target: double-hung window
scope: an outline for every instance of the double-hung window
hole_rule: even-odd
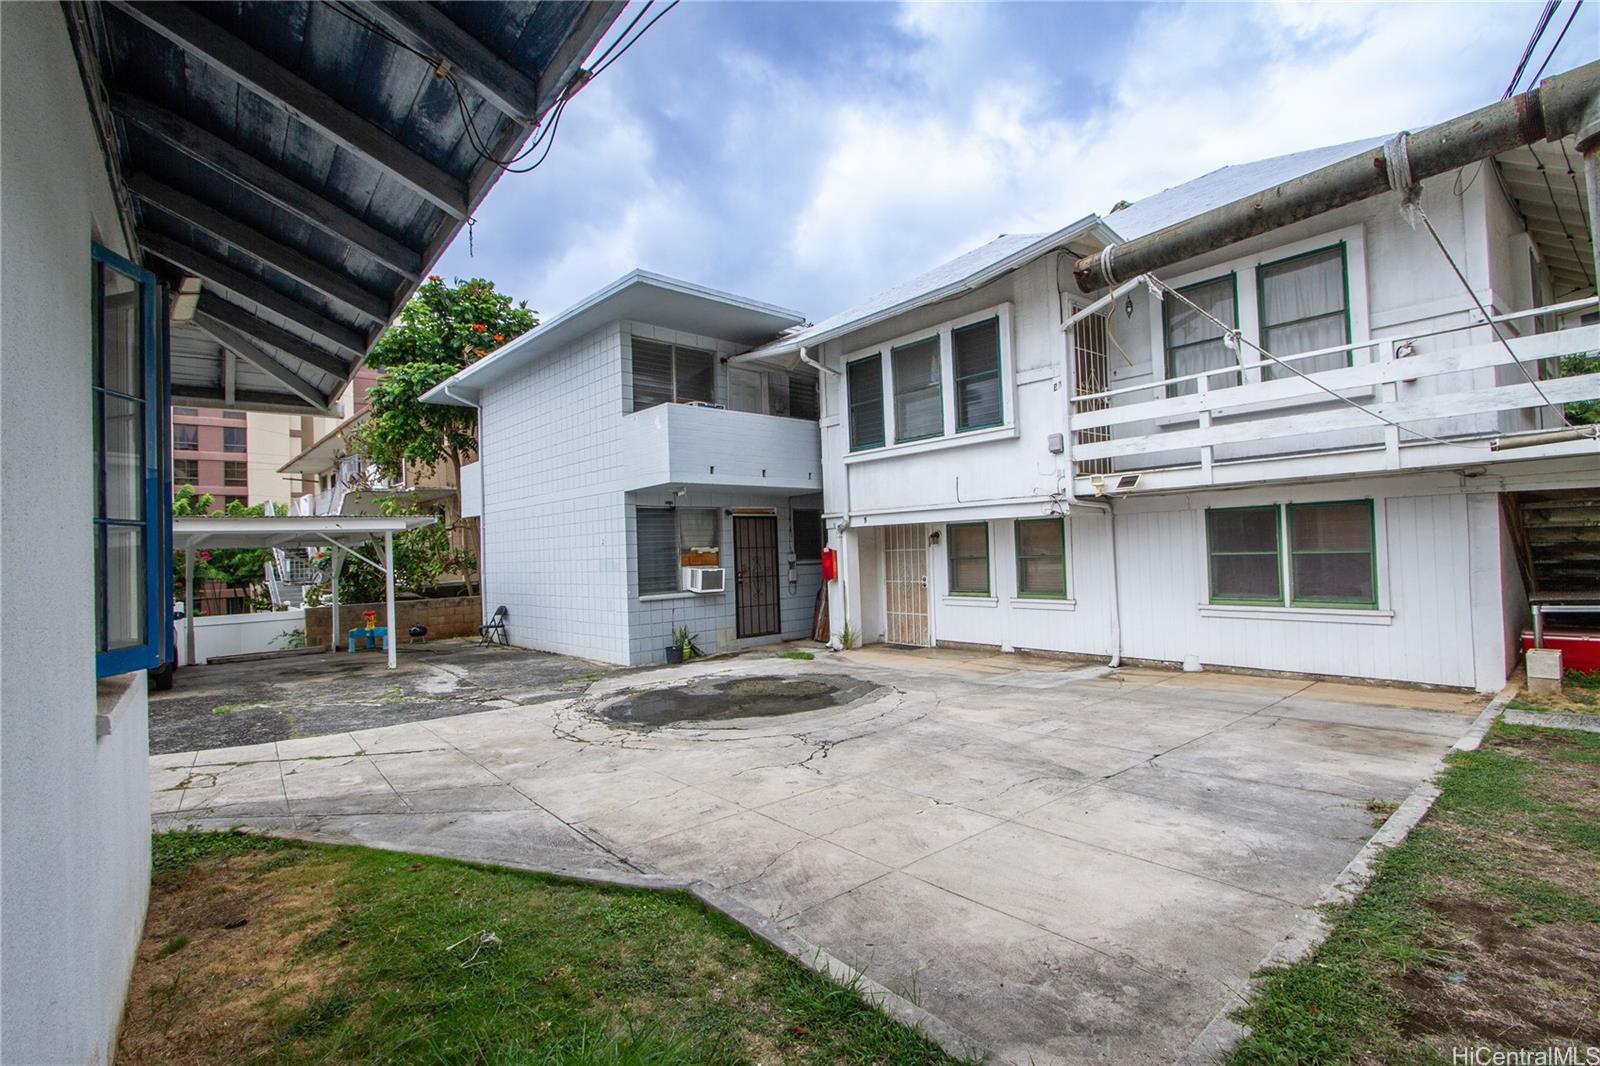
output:
[[[161,340],[163,324],[158,287],[152,273],[104,248],[92,247],[93,412],[95,457],[94,541],[96,665],[100,677],[158,666],[165,644],[163,557],[166,550],[162,481],[162,419],[166,418]]]
[[[637,411],[665,403],[713,402],[715,398],[715,356],[713,352],[636,337],[629,339],[632,355],[633,409]]]
[[[173,437],[173,450],[178,451],[197,451],[199,447],[199,440],[198,425],[192,424],[176,424],[172,427]]]
[[[949,592],[953,595],[990,596],[989,536],[987,522],[949,524],[946,528],[948,543]]]
[[[1168,297],[1164,302],[1166,374],[1169,380],[1205,371],[1232,368],[1238,365],[1237,353],[1224,343],[1226,331],[1180,298]],[[1236,276],[1231,274],[1182,288],[1175,291],[1232,329],[1238,324]],[[1207,378],[1208,388],[1230,387],[1240,384],[1239,373],[1215,373]],[[1171,382],[1166,389],[1170,397],[1197,392],[1196,381]]]
[[[247,432],[244,427],[224,426],[223,431],[223,452],[238,454],[247,452]]]
[[[1262,346],[1278,358],[1349,344],[1351,337],[1348,296],[1346,247],[1343,243],[1262,265],[1257,271]],[[1297,361],[1290,364],[1305,374],[1350,366],[1351,358],[1349,350]],[[1268,380],[1293,376],[1292,371],[1267,361],[1262,374]]]
[[[1210,589],[1212,603],[1281,606],[1287,601],[1291,606],[1372,609],[1378,607],[1374,507],[1372,500],[1357,500],[1211,509],[1206,512]]]
[[[1003,423],[1001,358],[1000,347],[1000,319],[996,316],[952,330],[953,368],[956,409],[956,428],[958,432],[997,426]]]
[[[874,354],[849,363],[846,369],[849,413],[849,442],[851,451],[880,447],[885,443],[885,426],[883,398],[882,355]]]
[[[1017,594],[1021,598],[1067,599],[1067,570],[1064,520],[1060,518],[1018,519],[1015,524],[1017,579]]]
[[[896,444],[942,436],[944,431],[944,420],[940,339],[936,336],[891,349],[891,365],[893,381]]]

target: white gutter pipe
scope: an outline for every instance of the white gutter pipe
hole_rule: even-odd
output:
[[[812,367],[819,371],[834,374],[836,377],[840,372],[836,369],[827,367],[821,363],[809,357],[807,345],[799,347],[799,358],[802,363]]]

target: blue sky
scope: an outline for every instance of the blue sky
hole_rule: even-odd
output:
[[[685,0],[568,105],[549,162],[527,175],[505,175],[478,212],[470,258],[464,233],[435,269],[446,276],[485,276],[548,316],[637,266],[796,309],[816,321],[1002,233],[1043,232],[1235,162],[1424,125],[1499,99],[1540,11],[1539,3],[1478,4],[725,3]],[[1600,3],[1584,4],[1546,74],[1600,57]],[[1534,59],[1536,68],[1572,7],[1566,0]]]

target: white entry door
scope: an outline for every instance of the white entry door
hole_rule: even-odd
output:
[[[920,525],[886,526],[883,531],[886,610],[886,643],[924,647],[930,644],[928,601],[927,539],[924,526]]]

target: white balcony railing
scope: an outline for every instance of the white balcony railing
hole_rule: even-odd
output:
[[[1323,349],[1281,359],[1292,366],[1347,351],[1355,365],[1293,377],[1281,369],[1272,380],[1264,380],[1268,360],[1077,396],[1071,400],[1072,460],[1083,491],[1132,473],[1155,475],[1143,488],[1232,483],[1274,477],[1422,468],[1490,458],[1489,441],[1558,427],[1560,405],[1600,397],[1600,372],[1558,377],[1553,362],[1561,356],[1600,350],[1600,325],[1508,338],[1510,353],[1481,322]],[[1595,307],[1591,299],[1495,317],[1504,323]],[[1168,396],[1169,385],[1193,381],[1194,392]],[[1592,440],[1553,452],[1560,455],[1597,445]],[[1333,453],[1348,457],[1336,461],[1316,461]],[[1464,344],[1469,329],[1480,333]]]
[[[671,484],[739,487],[802,492],[821,492],[820,429],[815,421],[669,402],[630,414],[623,418],[624,488],[631,490]]]

